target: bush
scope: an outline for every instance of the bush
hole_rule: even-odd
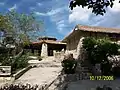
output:
[[[18,70],[26,67],[27,65],[28,67],[28,58],[27,60],[28,55],[26,54],[15,58],[13,57],[7,57],[7,56],[2,58],[1,62],[2,64],[2,66],[11,66],[11,70],[13,74],[14,73]]]
[[[118,54],[119,45],[115,44],[117,43],[113,43],[108,39],[102,38],[104,39],[97,39],[89,37],[87,39],[86,37],[83,41],[83,48],[87,51],[88,57],[89,60],[92,65],[94,65],[98,63],[103,65],[104,66],[105,65],[106,67],[101,67],[106,69],[101,69],[105,71],[101,71],[103,72],[107,72],[104,74],[107,74],[111,72],[110,69],[111,71],[112,66],[108,59],[108,57],[111,57],[113,55],[118,55],[119,53]],[[105,64],[106,62],[108,64]]]
[[[65,58],[62,62],[61,61],[63,69],[65,74],[74,74],[76,69],[77,63],[74,58],[67,57],[69,58]]]
[[[27,65],[28,67],[28,57],[27,59],[28,55],[24,54],[26,55],[21,55],[23,56],[16,58],[14,58],[10,61],[12,61],[11,65],[12,71],[12,73],[14,73],[18,70],[26,67]]]
[[[117,44],[113,43],[110,43],[112,42],[108,39],[103,39],[105,38],[101,39],[89,38],[85,38],[83,41],[83,47],[88,53],[88,57],[92,64],[100,63],[104,61],[102,60],[107,61],[107,57],[113,55],[118,55],[118,51],[119,47]]]

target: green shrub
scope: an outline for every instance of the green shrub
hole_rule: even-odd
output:
[[[11,65],[13,73],[17,70],[24,68],[27,66],[28,66],[28,58],[27,60],[28,55],[21,55],[23,56],[16,58],[14,58],[10,61],[12,61]]]
[[[77,63],[74,58],[67,58],[65,59],[61,62],[62,64],[63,69],[65,74],[74,74],[76,69]]]
[[[112,42],[108,39],[103,39],[105,38],[101,39],[89,38],[85,38],[83,41],[83,47],[88,53],[89,58],[88,56],[88,58],[92,61],[90,62],[94,64],[102,62],[103,60],[107,60],[107,57],[113,55],[118,55],[118,51],[119,47],[117,44],[113,43],[110,43]]]
[[[12,57],[6,57],[8,56],[4,57],[6,56],[3,57],[1,62],[3,66],[11,66],[11,70],[13,74],[14,73],[18,70],[26,67],[27,65],[28,67],[28,58],[27,60],[28,55],[26,54],[24,55],[23,55],[19,57],[14,58]]]
[[[83,48],[87,51],[89,62],[90,60],[90,63],[94,65],[98,63],[102,64],[104,67],[104,65],[109,67],[107,68],[103,67],[101,67],[105,69],[101,69],[106,71],[102,71],[108,73],[109,73],[112,67],[111,63],[109,63],[108,57],[111,57],[113,55],[118,55],[119,53],[118,54],[119,45],[115,44],[117,43],[113,43],[108,39],[103,38],[101,39],[97,39],[89,37],[87,39],[86,37],[83,41]]]

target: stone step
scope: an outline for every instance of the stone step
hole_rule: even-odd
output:
[[[37,65],[39,67],[61,67],[61,64],[55,63],[42,63]]]
[[[45,65],[47,66],[43,65],[37,65],[37,67],[60,67],[60,65]]]
[[[33,67],[61,67],[61,64],[59,63],[51,63],[45,62],[47,63],[43,63],[35,64],[37,63],[31,64]]]

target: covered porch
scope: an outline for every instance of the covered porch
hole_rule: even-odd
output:
[[[47,56],[54,56],[54,50],[56,52],[60,52],[62,50],[66,50],[66,43],[63,43],[55,41],[44,41],[40,42],[33,42],[30,44],[24,47],[24,49],[25,49],[34,54],[34,53],[38,55],[39,56],[44,56],[42,57]]]

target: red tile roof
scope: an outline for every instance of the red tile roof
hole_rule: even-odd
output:
[[[111,33],[119,33],[120,35],[120,29],[114,28],[108,28],[102,27],[88,26],[78,25],[75,27],[79,29],[77,30],[85,31],[98,32]]]
[[[108,33],[113,33],[120,34],[120,29],[114,28],[109,28],[101,27],[93,26],[89,26],[85,25],[87,26],[83,25],[77,24],[79,25],[76,25],[75,29],[61,41],[63,42],[67,40],[67,38],[71,37],[71,36],[74,32],[79,30],[82,31],[95,32]]]

